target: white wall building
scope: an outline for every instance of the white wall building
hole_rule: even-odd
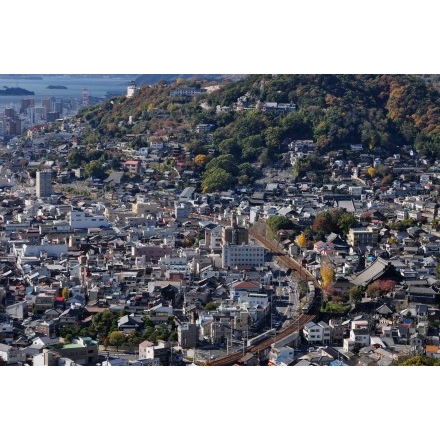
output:
[[[265,250],[263,246],[249,245],[236,245],[224,244],[222,247],[222,268],[229,268],[256,267],[264,266],[265,258]]]
[[[88,215],[83,211],[74,210],[70,212],[69,217],[69,222],[71,229],[92,228],[109,227],[110,224],[105,216],[99,215],[94,216]]]
[[[307,342],[307,343],[311,345],[316,344],[322,342],[323,336],[323,331],[324,331],[323,327],[313,322],[309,322],[304,325],[303,331],[303,335]]]

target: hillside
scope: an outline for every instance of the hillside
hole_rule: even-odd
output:
[[[251,182],[259,165],[277,162],[287,150],[287,144],[293,139],[312,139],[316,144],[315,154],[318,158],[332,151],[348,148],[350,144],[362,144],[372,150],[382,148],[390,152],[397,151],[404,145],[412,145],[429,159],[440,158],[440,95],[433,80],[422,75],[247,75],[237,79],[224,78],[220,80],[205,78],[186,80],[180,77],[168,84],[164,79],[155,85],[141,86],[138,93],[129,99],[124,97],[82,111],[79,116],[84,118],[95,131],[89,141],[132,136],[131,147],[139,148],[154,139],[177,142],[195,156],[204,156],[200,161],[208,168],[220,160],[223,170],[225,161],[231,165],[226,172],[244,176],[242,180]],[[201,93],[194,96],[172,96],[172,92],[182,87],[204,90],[208,87],[209,93]],[[203,132],[196,128],[198,124],[209,124]],[[130,115],[133,125],[126,124]]]

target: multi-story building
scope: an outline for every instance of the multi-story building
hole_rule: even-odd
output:
[[[180,202],[175,202],[175,207],[174,211],[175,217],[177,220],[186,219],[188,218],[191,212],[191,205],[190,203]]]
[[[321,341],[323,345],[328,345],[332,343],[332,330],[331,326],[327,323],[323,321],[319,321],[317,325],[321,327],[322,327],[322,341]]]
[[[46,116],[47,110],[44,106],[39,107],[33,106],[35,107],[31,107],[27,108],[27,114],[31,125],[37,125],[44,124],[46,121]]]
[[[139,343],[139,359],[151,359],[151,360],[155,359],[159,360],[161,366],[168,366],[170,361],[171,351],[171,347],[169,342],[160,341],[156,344],[147,340]]]
[[[44,313],[46,311],[53,308],[54,306],[55,301],[55,297],[53,295],[43,294],[45,293],[40,293],[35,297],[35,301],[33,307],[33,312],[36,314]]]
[[[71,229],[79,228],[77,229],[86,228],[96,228],[109,227],[110,224],[106,217],[101,215],[87,215],[84,211],[78,210],[74,210],[69,213],[69,222]]]
[[[187,96],[192,97],[198,95],[202,93],[206,93],[208,89],[202,88],[181,87],[170,91],[169,95],[172,96]]]
[[[166,255],[170,256],[173,251],[173,247],[162,244],[160,245],[147,245],[137,244],[131,248],[131,252],[132,256],[137,257],[144,257],[144,262],[148,262],[152,261],[156,262],[162,257],[166,256]]]
[[[224,227],[222,231],[222,243],[225,244],[237,245],[248,244],[249,232],[247,228],[235,226]]]
[[[222,248],[223,236],[223,229],[221,226],[217,226],[212,229],[206,228],[205,233],[205,243],[206,247],[210,249],[211,251],[215,253],[215,252],[219,253],[220,252]]]
[[[139,174],[141,167],[141,162],[138,160],[129,160],[125,162],[124,161],[124,166],[128,169],[129,173],[134,174]]]
[[[76,363],[80,365],[95,365],[98,360],[98,346],[97,342],[87,337],[79,337],[75,339],[74,338],[71,344],[67,344],[60,348],[54,349],[54,352],[59,354],[62,357],[68,358],[72,360]]]
[[[323,334],[324,328],[321,326],[313,322],[309,322],[304,325],[303,331],[303,335],[308,344],[312,345],[315,344],[321,343],[323,339]]]
[[[350,331],[350,337],[345,339],[344,339],[343,343],[344,351],[351,351],[370,345],[370,336],[369,332],[367,328],[352,328]]]
[[[24,351],[12,346],[4,344],[0,344],[0,358],[7,364],[24,363],[26,359],[26,356]]]
[[[198,339],[198,326],[195,324],[188,323],[184,323],[179,325],[177,330],[178,336],[178,342],[181,347],[185,349],[191,348],[195,347]]]
[[[222,247],[222,268],[234,268],[243,269],[251,267],[259,267],[264,266],[265,258],[265,248],[261,246],[244,244],[240,245],[231,245],[226,243]]]
[[[35,99],[31,98],[32,99],[27,98],[29,99],[22,99],[21,102],[20,109],[20,113],[24,114],[27,110],[30,107],[34,107],[35,105]]]
[[[332,343],[335,344],[341,343],[343,341],[345,333],[347,329],[348,328],[344,325],[343,325],[341,320],[338,320],[330,319],[329,324],[331,328],[332,339]]]
[[[136,91],[136,84],[133,80],[127,87],[127,91],[126,96],[128,98],[133,97]]]
[[[232,283],[230,287],[230,299],[235,302],[243,304],[246,303],[248,308],[256,308],[258,307],[264,310],[268,308],[269,300],[268,295],[262,291],[259,283],[248,281],[237,281]]]
[[[137,201],[137,203],[133,203],[132,208],[132,212],[136,214],[140,215],[144,217],[149,214],[157,214],[158,210],[158,204],[153,202],[149,202],[145,203],[143,202]]]
[[[56,122],[56,120],[60,118],[60,113],[58,112],[52,111],[54,112],[47,112],[46,118],[47,117],[46,121],[49,122]]]
[[[359,247],[370,246],[374,247],[378,244],[379,232],[379,228],[371,226],[367,226],[366,228],[351,228],[349,229],[347,241],[350,246],[355,247]]]
[[[37,171],[36,176],[36,196],[40,198],[45,197],[50,197],[52,194],[52,170],[40,170],[42,171]]]

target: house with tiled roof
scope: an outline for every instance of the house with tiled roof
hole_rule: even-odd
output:
[[[440,349],[438,345],[426,345],[425,349],[425,353],[427,357],[431,357],[440,358]]]
[[[397,271],[392,262],[383,259],[379,257],[371,264],[359,273],[353,276],[350,280],[355,286],[360,286],[365,287],[369,284],[377,280],[392,280],[396,282],[402,281],[402,275]]]

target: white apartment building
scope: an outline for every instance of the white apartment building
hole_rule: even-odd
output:
[[[239,269],[247,267],[257,267],[264,266],[265,258],[265,250],[263,246],[249,245],[231,245],[226,243],[222,247],[222,268],[237,268]]]
[[[70,212],[69,217],[69,222],[71,229],[92,228],[109,227],[110,224],[105,216],[99,215],[92,216],[87,214],[83,211],[79,211],[75,210]]]

